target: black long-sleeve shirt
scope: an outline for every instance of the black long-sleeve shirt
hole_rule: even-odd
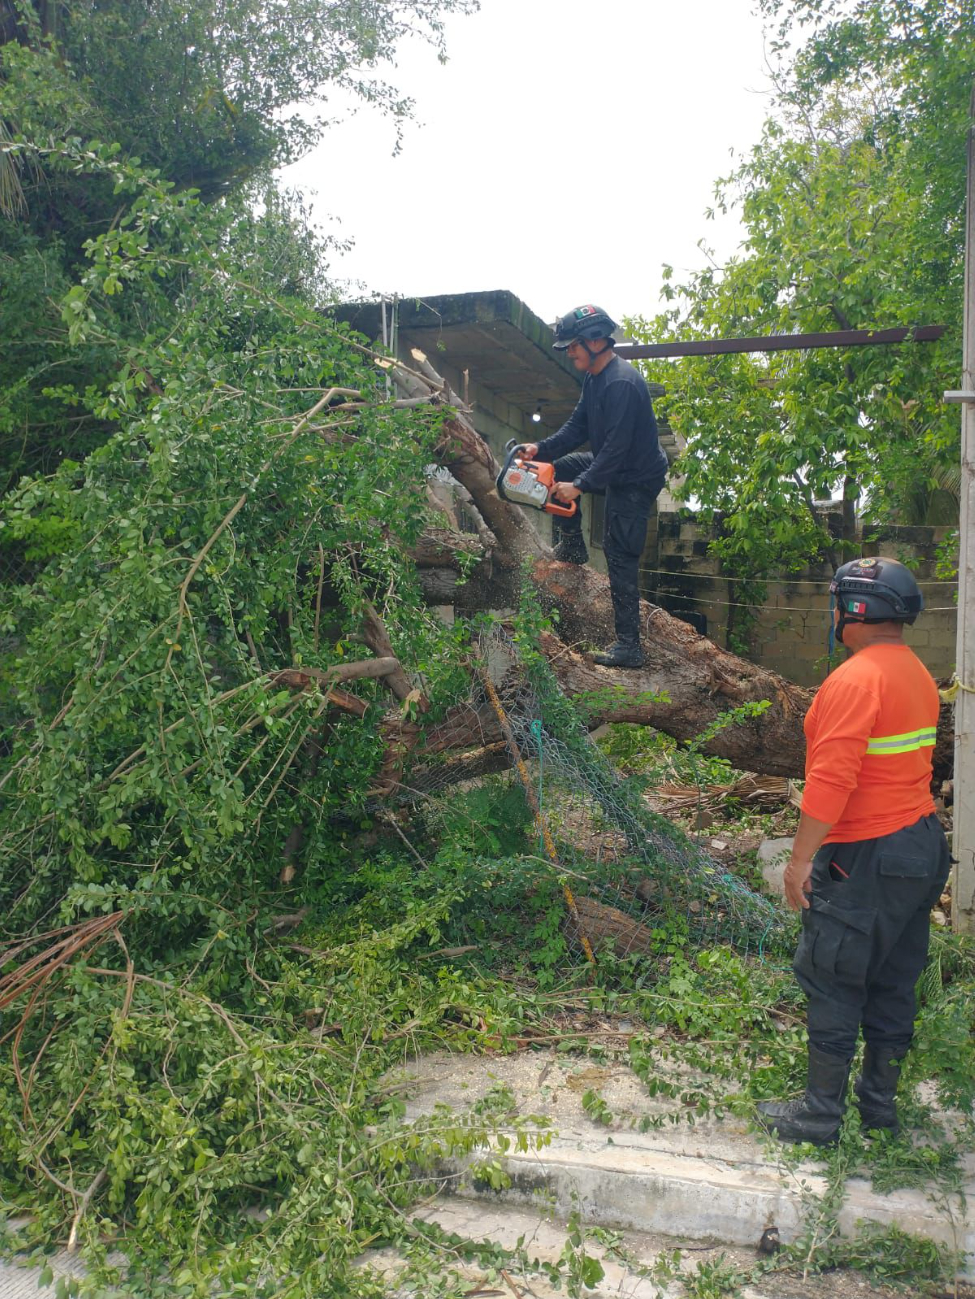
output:
[[[668,461],[659,444],[656,422],[646,381],[634,367],[621,358],[615,356],[598,375],[585,375],[580,400],[562,428],[538,444],[537,459],[552,462],[589,442],[594,458],[592,464],[576,481],[584,492],[603,491],[606,487],[648,485],[666,475]]]

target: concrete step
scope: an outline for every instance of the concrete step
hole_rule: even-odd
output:
[[[802,1267],[787,1268],[777,1259],[759,1256],[754,1248],[730,1247],[722,1243],[690,1244],[684,1239],[639,1232],[603,1233],[601,1239],[585,1236],[580,1245],[586,1256],[599,1261],[603,1274],[593,1287],[580,1291],[593,1299],[687,1299],[690,1294],[725,1295],[732,1299],[903,1299],[906,1292],[870,1282],[857,1272],[843,1271],[804,1275]],[[492,1203],[460,1201],[443,1196],[414,1215],[464,1239],[496,1245],[518,1256],[505,1266],[481,1267],[471,1261],[452,1268],[460,1277],[459,1293],[513,1299],[564,1299],[570,1291],[563,1253],[567,1238],[567,1225],[556,1214]],[[421,1290],[404,1282],[402,1258],[390,1249],[365,1255],[363,1262],[382,1275],[390,1299],[426,1299]],[[540,1265],[562,1263],[560,1280],[553,1284]]]
[[[554,1263],[566,1244],[566,1222],[574,1212],[585,1226],[621,1232],[625,1261],[588,1238],[585,1251],[601,1260],[606,1274],[595,1295],[627,1295],[635,1299],[674,1299],[681,1292],[642,1274],[663,1253],[681,1247],[685,1271],[703,1263],[717,1265],[723,1255],[747,1272],[754,1265],[762,1232],[774,1225],[783,1244],[792,1243],[807,1227],[826,1186],[820,1163],[792,1164],[782,1146],[753,1132],[737,1118],[692,1120],[679,1101],[650,1097],[644,1084],[626,1065],[609,1058],[605,1062],[544,1050],[491,1058],[442,1054],[419,1058],[388,1083],[408,1095],[406,1121],[421,1119],[441,1103],[463,1113],[493,1089],[505,1089],[514,1112],[549,1116],[556,1133],[549,1146],[528,1154],[510,1154],[502,1161],[511,1179],[511,1188],[496,1193],[475,1175],[476,1160],[446,1170],[444,1185],[452,1191],[418,1213],[463,1238],[494,1241],[511,1250],[522,1236],[529,1256]],[[852,1235],[859,1221],[872,1221],[932,1239],[963,1254],[963,1275],[975,1276],[975,1212],[962,1209],[960,1201],[909,1189],[880,1195],[861,1179],[850,1179],[838,1220],[841,1232]],[[822,1278],[768,1277],[741,1293],[744,1299],[864,1299],[889,1293],[856,1279],[845,1289],[836,1274]],[[37,1289],[37,1272],[0,1261],[0,1299],[54,1293]],[[533,1270],[522,1279],[511,1273],[517,1291],[542,1299],[556,1292]],[[363,1262],[389,1272],[391,1295],[403,1262],[394,1253],[369,1254]],[[661,1058],[659,1074],[695,1089],[703,1080]],[[56,1275],[84,1273],[77,1255],[60,1254],[51,1260]],[[975,1154],[966,1157],[963,1191],[975,1206]],[[602,1099],[602,1122],[595,1122],[582,1104],[587,1091]],[[486,1274],[474,1267],[465,1269],[473,1290]],[[514,1294],[504,1279],[487,1289]]]
[[[427,1115],[439,1102],[464,1111],[494,1088],[506,1088],[519,1115],[548,1115],[558,1133],[547,1147],[526,1153],[510,1153],[501,1160],[511,1185],[499,1193],[476,1176],[477,1159],[451,1166],[451,1191],[454,1196],[513,1206],[546,1205],[564,1218],[576,1209],[583,1222],[609,1228],[659,1233],[691,1240],[719,1240],[731,1245],[754,1247],[766,1228],[775,1225],[784,1244],[802,1235],[827,1187],[821,1163],[795,1164],[792,1154],[739,1119],[709,1117],[691,1124],[676,1102],[651,1098],[639,1078],[623,1063],[594,1064],[589,1060],[543,1051],[488,1058],[437,1055],[418,1059],[403,1075],[409,1119]],[[853,1235],[861,1221],[891,1226],[935,1241],[962,1256],[962,1275],[975,1276],[975,1217],[957,1196],[949,1199],[922,1189],[902,1189],[881,1195],[862,1179],[851,1178],[837,1219],[841,1234]],[[588,1090],[603,1100],[603,1122],[594,1122],[581,1102]],[[975,1155],[967,1155],[963,1192],[975,1204]],[[661,1060],[661,1072],[678,1079],[683,1072],[670,1061]],[[701,1080],[684,1074],[689,1088]]]
[[[565,1283],[554,1284],[540,1268],[541,1264],[559,1265],[567,1239],[567,1225],[550,1214],[502,1205],[490,1205],[441,1197],[413,1216],[469,1240],[524,1254],[529,1261],[527,1266],[514,1259],[505,1267],[482,1267],[472,1263],[449,1264],[462,1280],[462,1289],[481,1294],[538,1299],[566,1299]],[[599,1260],[604,1276],[594,1289],[585,1289],[587,1297],[602,1299],[623,1295],[630,1299],[678,1299],[682,1292],[676,1281],[657,1283],[640,1271],[649,1271],[660,1256],[662,1245],[633,1232],[620,1240],[630,1265],[621,1263],[615,1253],[596,1241],[586,1240],[582,1246],[587,1256]],[[405,1263],[397,1251],[389,1249],[367,1253],[361,1263],[382,1275],[391,1299],[423,1299],[417,1290],[402,1279]]]
[[[477,1241],[486,1240],[512,1251],[524,1250],[530,1260],[557,1265],[567,1242],[567,1225],[557,1215],[503,1205],[469,1202],[443,1197],[416,1215],[464,1238]],[[601,1242],[587,1237],[580,1246],[586,1255],[599,1261],[604,1277],[585,1293],[595,1299],[624,1296],[628,1299],[686,1299],[686,1291],[677,1277],[667,1280],[653,1269],[664,1254],[672,1254],[681,1242],[640,1232],[626,1232],[611,1249]],[[540,1272],[515,1265],[506,1270],[515,1289],[534,1299],[564,1299],[566,1291],[564,1280],[558,1288]],[[716,1243],[712,1247],[683,1255],[678,1269],[682,1274],[695,1273],[698,1263],[748,1266],[755,1262],[755,1254],[730,1256],[724,1246]],[[760,1289],[749,1288],[741,1293],[749,1299],[775,1299],[775,1290],[764,1286]],[[480,1280],[485,1274],[472,1267],[465,1272],[472,1284]],[[513,1291],[503,1276],[496,1285],[512,1299]]]

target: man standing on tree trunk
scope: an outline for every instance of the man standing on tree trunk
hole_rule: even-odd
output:
[[[808,999],[808,1070],[805,1096],[789,1103],[761,1102],[758,1107],[763,1124],[783,1140],[824,1145],[835,1141],[843,1118],[848,1077],[861,1026],[865,1043],[862,1070],[854,1088],[863,1128],[899,1131],[895,1098],[901,1063],[911,1044],[916,1010],[915,985],[927,958],[931,910],[941,895],[949,870],[949,849],[929,791],[940,698],[930,674],[903,640],[903,626],[913,624],[924,603],[912,573],[899,562],[884,558],[863,558],[840,566],[830,586],[836,636],[851,655],[821,686],[804,721],[807,744],[806,779],[800,822],[784,881],[788,905],[802,912],[802,931],[794,963],[795,974]]]
[[[567,504],[587,493],[606,495],[604,546],[614,612],[616,642],[607,652],[593,656],[596,664],[613,667],[637,668],[643,665],[639,615],[639,561],[645,545],[647,525],[652,506],[665,481],[668,461],[660,446],[649,390],[640,372],[615,354],[615,322],[598,307],[584,304],[556,321],[554,349],[566,351],[575,368],[584,374],[582,396],[566,423],[551,437],[525,448],[528,458],[554,464],[556,473],[555,498]],[[581,565],[588,561],[579,508],[571,519],[561,518],[554,523],[556,559]],[[592,451],[578,451],[588,441]]]

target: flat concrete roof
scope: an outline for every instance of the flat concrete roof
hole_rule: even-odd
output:
[[[559,427],[577,403],[582,381],[563,353],[552,351],[553,330],[510,291],[499,290],[397,300],[396,307],[399,346],[420,348],[436,367],[439,361],[456,372],[469,371],[472,384],[481,384],[530,416],[541,405],[544,423],[551,430]],[[383,336],[380,302],[346,303],[329,310],[338,318],[375,341]]]

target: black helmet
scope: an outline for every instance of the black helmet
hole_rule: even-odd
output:
[[[616,324],[608,314],[596,305],[588,304],[576,308],[557,319],[554,329],[554,350],[566,350],[572,342],[578,339],[591,340],[610,337],[617,328]]]
[[[830,585],[830,592],[839,606],[841,623],[851,621],[864,622],[901,621],[911,625],[924,607],[924,601],[913,574],[901,562],[888,558],[879,557],[854,559],[838,568]]]

